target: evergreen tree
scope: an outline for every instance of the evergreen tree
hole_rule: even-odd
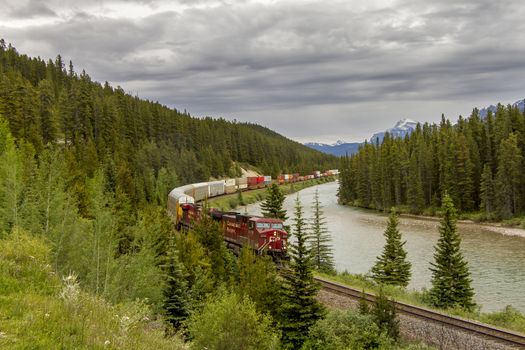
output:
[[[480,209],[484,212],[486,217],[490,218],[494,212],[495,206],[494,189],[494,185],[493,176],[491,168],[489,164],[485,164],[481,178],[481,183],[480,194],[481,198]]]
[[[392,209],[389,219],[387,223],[387,227],[384,233],[386,240],[382,255],[377,257],[376,263],[372,269],[373,278],[378,283],[380,283],[405,287],[408,285],[411,275],[411,263],[406,259],[407,255],[406,251],[404,248],[406,241],[402,242],[402,236],[398,229],[398,218],[395,209]]]
[[[500,146],[498,154],[499,162],[497,170],[496,180],[498,212],[502,218],[508,218],[518,213],[521,205],[520,201],[522,193],[522,186],[523,182],[522,177],[522,161],[523,157],[518,146],[517,134],[511,133],[507,139],[502,140]]]
[[[183,273],[181,264],[178,260],[175,245],[173,241],[170,241],[165,269],[165,271],[167,278],[167,287],[164,293],[165,297],[164,306],[167,320],[172,324],[175,329],[179,329],[184,321],[189,315],[190,309],[188,299],[188,286]]]
[[[425,204],[423,186],[420,171],[420,166],[417,158],[414,151],[410,157],[409,168],[407,196],[407,200],[410,207],[410,212],[414,214],[421,214]]]
[[[472,309],[475,304],[473,300],[474,292],[471,286],[471,280],[467,262],[464,259],[460,249],[461,240],[456,228],[456,212],[452,200],[448,194],[444,194],[442,207],[443,215],[439,229],[440,235],[434,254],[435,262],[431,263],[432,279],[432,287],[430,291],[430,297],[433,305],[442,308],[461,307],[467,309]]]
[[[275,218],[285,221],[287,218],[285,209],[283,209],[284,195],[277,184],[273,183],[267,190],[266,197],[264,201],[261,205],[261,210],[264,217]]]
[[[360,296],[358,304],[358,310],[359,314],[366,315],[370,313],[370,307],[368,303],[365,291],[363,289]]]
[[[319,287],[313,278],[313,270],[310,253],[307,246],[307,240],[306,223],[303,217],[303,210],[298,196],[297,196],[295,208],[294,226],[295,243],[290,244],[289,254],[291,258],[289,271],[284,274],[283,303],[281,311],[281,326],[283,337],[282,339],[284,347],[290,349],[299,349],[306,338],[310,327],[319,319],[323,316],[324,312],[322,306],[316,298]]]
[[[239,189],[237,194],[237,198],[239,203],[239,205],[244,206],[245,204],[241,189]]]
[[[384,293],[382,289],[380,289],[372,308],[370,312],[375,322],[379,329],[385,332],[391,339],[397,340],[399,336],[399,321],[396,317],[396,311],[394,302],[387,297]]]
[[[311,252],[314,269],[322,272],[331,274],[335,273],[335,270],[330,236],[326,227],[326,220],[323,214],[322,207],[320,203],[318,190],[316,189],[313,205],[312,207],[313,211],[313,217],[311,221],[311,232],[309,248]]]

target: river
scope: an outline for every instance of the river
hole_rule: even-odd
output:
[[[498,233],[483,225],[458,223],[458,230],[462,239],[461,247],[470,269],[476,294],[475,298],[477,303],[482,306],[482,311],[493,311],[500,310],[509,304],[525,313],[525,238]],[[338,205],[336,196],[338,185],[336,181],[302,190],[299,195],[307,217],[311,212],[310,208],[316,189],[318,189],[325,216],[328,222],[328,229],[332,237],[335,263],[338,271],[346,270],[351,273],[365,274],[370,270],[383,247],[387,216],[373,211]],[[412,264],[412,278],[408,288],[413,289],[429,288],[431,275],[429,264],[433,259],[434,246],[439,238],[437,221],[414,218],[400,218],[399,228],[406,243],[408,258]],[[286,197],[284,205],[289,217],[293,217],[294,202],[297,194]],[[260,215],[260,203],[246,206],[247,213]]]

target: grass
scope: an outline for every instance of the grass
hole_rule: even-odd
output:
[[[525,315],[511,306],[508,306],[501,311],[488,313],[482,312],[479,309],[471,312],[460,309],[449,309],[445,310],[432,307],[428,302],[427,292],[425,290],[421,291],[409,291],[402,288],[391,286],[384,286],[383,291],[389,296],[399,301],[409,304],[419,306],[457,316],[478,321],[525,334]],[[379,287],[369,277],[362,275],[355,275],[344,272],[333,275],[315,273],[320,277],[337,282],[371,293],[375,294],[379,292]]]
[[[140,301],[116,305],[111,305],[101,298],[83,291],[73,275],[62,281],[55,275],[50,266],[48,257],[49,250],[44,240],[16,231],[0,241],[0,349],[7,349],[187,349],[182,340],[176,337],[166,337],[162,320],[155,319],[147,305]]]
[[[242,204],[238,193],[230,194],[210,199],[208,202],[209,206],[218,208],[219,209],[225,211],[233,210],[241,206],[258,202],[263,201],[266,195],[267,188],[252,190],[242,192]],[[327,177],[323,178],[315,179],[289,184],[284,184],[279,187],[283,192],[286,195],[299,191],[305,188],[329,182],[334,181],[335,177]]]

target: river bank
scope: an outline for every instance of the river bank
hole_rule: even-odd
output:
[[[498,233],[504,235],[525,237],[525,228],[519,226],[523,224],[519,224],[516,222],[522,220],[521,218],[509,219],[511,220],[498,222],[492,221],[484,221],[462,218],[470,214],[460,214],[457,223],[463,225],[474,225],[481,226],[492,232]],[[408,213],[401,210],[397,212],[401,218],[431,221],[439,222],[441,219],[437,212],[435,216],[427,215],[420,215]],[[348,204],[340,204],[342,205],[351,208],[367,211],[381,215],[386,215],[385,211]]]

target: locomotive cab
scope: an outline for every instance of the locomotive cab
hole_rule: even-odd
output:
[[[270,218],[250,217],[248,224],[248,230],[252,233],[254,237],[257,237],[258,243],[257,251],[261,253],[266,250],[269,254],[285,255],[287,250],[287,241],[288,235],[284,228],[282,220]]]

